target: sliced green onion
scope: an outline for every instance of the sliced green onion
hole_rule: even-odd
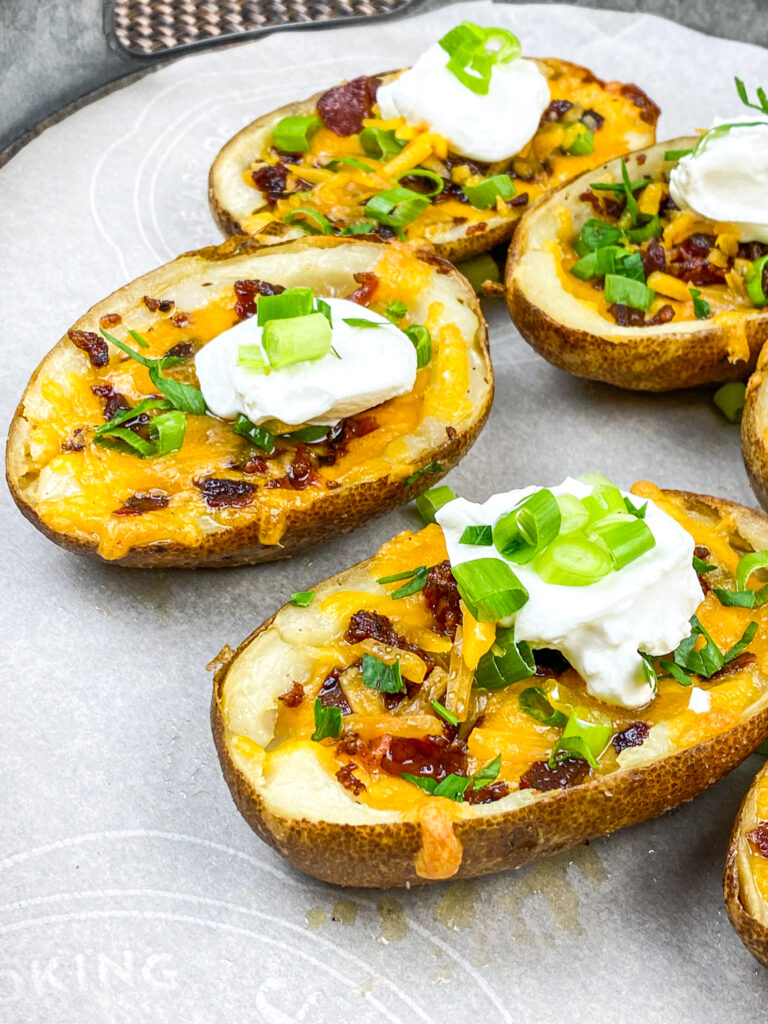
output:
[[[444,778],[441,782],[437,783],[432,791],[432,796],[443,797],[458,802],[462,802],[465,793],[471,782],[471,778],[452,773]]]
[[[257,447],[267,454],[271,454],[274,450],[275,446],[275,435],[262,427],[257,426],[250,421],[246,416],[239,414],[232,428],[234,433],[245,437],[249,440]]]
[[[664,154],[664,161],[677,161],[693,152],[692,146],[691,148],[671,150],[666,150]]]
[[[625,192],[628,187],[632,193],[652,183],[652,178],[646,177],[635,182],[625,182],[625,181],[609,183],[603,182],[590,183],[590,188],[595,191],[602,191]],[[623,162],[623,174],[626,173],[626,164]]]
[[[411,579],[401,587],[396,590],[390,595],[391,599],[396,600],[412,595],[422,590],[426,582],[428,574],[428,570],[424,565],[415,570]]]
[[[344,318],[343,322],[352,327],[365,329],[374,328],[379,328],[385,325],[379,321],[374,321],[364,318]]]
[[[461,596],[474,618],[482,622],[497,622],[510,616],[528,601],[528,592],[509,566],[497,558],[480,558],[453,566],[452,570]]]
[[[431,191],[422,194],[431,198],[443,191],[445,181],[440,175],[433,171],[422,168],[414,168],[403,172],[395,177],[398,181],[404,177],[422,177],[432,182],[436,187]]]
[[[408,487],[413,485],[421,476],[437,473],[442,473],[445,471],[443,465],[438,461],[434,461],[415,471],[406,478],[404,482],[404,486]]]
[[[263,375],[268,375],[270,371],[270,367],[261,346],[250,344],[239,346],[238,353],[237,365],[253,373]]]
[[[519,564],[529,563],[538,553],[546,548],[559,533],[561,522],[561,513],[557,502],[551,491],[544,488],[527,497],[519,506],[499,518],[493,528],[493,542],[500,553],[509,561]]]
[[[597,760],[607,746],[612,734],[612,725],[609,719],[602,717],[597,721],[590,718],[589,713],[581,709],[575,709],[569,717],[561,737],[553,752],[549,762],[552,767],[565,756],[576,756],[584,758],[593,768],[597,766]]]
[[[493,540],[492,534],[493,532],[491,525],[470,525],[465,528],[459,540],[460,544],[480,546],[488,546],[492,544]]]
[[[368,200],[365,205],[365,213],[377,221],[388,226],[401,229],[416,219],[430,204],[429,198],[407,188],[399,187],[379,193]]]
[[[520,57],[522,50],[520,40],[515,34],[508,30],[496,27],[485,28],[485,35],[484,48],[486,52],[494,56],[496,63],[509,63]]]
[[[310,207],[301,205],[283,216],[283,222],[293,224],[300,217],[296,225],[306,233],[327,235],[333,233],[333,226],[327,217],[320,212]]]
[[[477,295],[483,295],[483,285],[485,281],[500,282],[500,273],[499,266],[489,253],[483,253],[475,257],[457,264],[457,268],[467,279]]]
[[[257,326],[264,326],[269,320],[290,319],[302,316],[306,316],[314,312],[314,297],[313,290],[308,287],[292,287],[276,295],[263,295],[259,297],[257,305]]]
[[[162,372],[163,368],[174,365],[184,360],[180,357],[163,357],[159,359],[150,359],[144,356],[100,327],[100,332],[106,339],[142,365],[148,368],[148,374],[152,382],[166,397],[173,407],[195,415],[205,415],[207,407],[201,391],[193,386],[165,377]],[[129,334],[134,338],[141,347],[148,347],[147,343],[135,330],[129,330]]]
[[[630,229],[627,232],[628,237],[633,243],[638,244],[651,239],[660,237],[662,232],[661,223],[658,215],[652,215],[645,224],[639,227]]]
[[[572,494],[562,494],[555,497],[561,516],[560,533],[565,534],[580,529],[589,521],[590,515],[587,509],[581,500]]]
[[[331,327],[333,327],[331,308],[328,302],[322,299],[316,299],[316,311],[322,313],[326,318]]]
[[[497,198],[504,200],[511,199],[516,193],[516,189],[508,174],[498,174],[474,185],[464,185],[461,189],[474,208],[482,210],[495,206]]]
[[[765,604],[768,597],[768,585],[759,591],[749,590],[737,590],[733,591],[722,588],[714,588],[714,592],[720,602],[724,606],[728,606],[749,608],[760,607]]]
[[[501,755],[499,754],[473,776],[473,789],[478,790],[483,788],[491,783],[498,777],[501,766]]]
[[[687,672],[694,673],[706,678],[710,677],[724,666],[725,660],[723,655],[708,632],[694,615],[691,619],[691,634],[681,642],[673,653],[674,664]],[[694,650],[700,638],[705,640],[705,646],[698,650]],[[662,667],[667,667],[666,663],[662,663]]]
[[[746,289],[749,297],[755,307],[760,308],[765,307],[768,303],[768,297],[764,283],[765,280],[768,275],[768,253],[753,262],[751,274],[746,284]]]
[[[606,246],[612,246],[619,242],[622,236],[622,230],[613,224],[594,218],[590,218],[583,224],[577,241],[582,248],[577,250],[581,256],[587,252],[595,251]]]
[[[610,515],[627,512],[623,496],[617,487],[611,484],[606,485],[598,485],[594,487],[592,493],[581,500],[592,521],[598,520]]]
[[[355,224],[348,225],[339,231],[339,235],[344,236],[369,234],[375,231],[376,225],[374,221],[365,221]]]
[[[501,28],[483,28],[471,22],[465,21],[449,31],[438,43],[450,57],[446,66],[462,84],[477,94],[484,95],[488,93],[492,71],[496,63],[507,63],[520,57],[521,49],[519,40],[513,33]]]
[[[335,739],[339,737],[342,726],[342,714],[340,708],[333,706],[324,706],[318,696],[314,702],[314,716],[315,730],[311,736],[311,740],[318,742],[326,738]]]
[[[281,434],[278,436],[297,443],[315,443],[327,437],[331,427],[325,426],[308,426],[297,430]]]
[[[607,487],[616,489],[614,484],[609,478],[602,474],[594,472],[587,472],[579,475],[578,479],[584,483],[590,485],[594,488],[600,488]]]
[[[605,276],[605,300],[610,304],[620,304],[643,311],[649,309],[655,297],[655,292],[643,283],[629,278],[612,274]]]
[[[404,148],[406,142],[396,138],[394,131],[381,129],[373,127],[365,127],[359,134],[358,139],[363,149],[373,157],[383,160],[396,155]]]
[[[619,515],[605,517],[592,525],[587,532],[590,539],[600,541],[607,547],[612,560],[614,569],[618,571],[654,547],[656,543],[653,533],[644,521],[630,514],[623,513]]]
[[[115,449],[127,454],[135,454],[142,458],[150,457],[155,454],[155,445],[128,428],[115,427],[108,433],[101,434],[94,437],[94,443],[101,447]]]
[[[632,515],[640,519],[645,519],[648,505],[647,501],[641,506],[635,506],[631,500],[626,496],[624,500],[627,511]]]
[[[420,568],[406,570],[402,572],[383,577],[377,579],[377,584],[386,584],[394,582],[398,582],[412,577],[424,567],[418,567]]]
[[[292,153],[307,152],[311,147],[311,138],[322,125],[320,117],[313,115],[308,116],[288,116],[281,119],[273,129],[272,142],[277,148],[285,152]]]
[[[578,133],[575,137],[565,148],[569,154],[579,156],[588,155],[594,152],[595,145],[593,132],[584,125],[581,125],[582,131]]]
[[[431,702],[431,706],[435,713],[445,720],[449,724],[455,726],[459,725],[459,719],[451,712],[442,705],[439,701],[436,700]]]
[[[332,160],[323,165],[326,169],[335,170],[340,166],[350,166],[356,169],[368,172],[374,172],[374,168],[367,164],[353,157],[343,156]]]
[[[167,409],[171,408],[170,402],[164,399],[143,399],[134,407],[123,410],[119,412],[110,420],[98,425],[95,429],[95,435],[108,434],[109,432],[127,421],[132,420],[143,413],[156,409]]]
[[[724,661],[726,664],[730,662],[740,655],[748,646],[754,638],[758,628],[758,623],[752,620],[746,628],[740,640],[730,648],[724,656]]]
[[[565,725],[568,717],[562,712],[553,708],[545,692],[539,687],[529,687],[522,691],[519,697],[519,703],[521,710],[537,721],[548,726],[560,727]]]
[[[534,560],[534,567],[539,576],[547,583],[565,586],[587,586],[597,582],[612,571],[613,566],[611,558],[605,548],[591,541],[581,531],[575,531],[570,534],[558,537]]]
[[[376,689],[382,693],[397,693],[404,692],[406,688],[401,675],[400,659],[391,664],[386,663],[365,652],[362,661],[362,672],[364,685],[369,688]]]
[[[448,485],[442,485],[426,491],[416,499],[416,507],[424,522],[428,524],[435,522],[435,513],[447,503],[456,499],[457,496]]]
[[[559,762],[573,758],[587,761],[593,769],[597,767],[597,761],[591,751],[588,744],[584,738],[578,735],[574,735],[565,739],[561,738],[549,758],[548,765],[551,769],[555,768]]]
[[[768,114],[768,95],[763,88],[757,88],[756,92],[758,103],[754,103],[750,102],[744,81],[735,76],[734,81],[738,95],[742,103],[749,108],[760,111],[765,114]]]
[[[653,691],[654,695],[658,692],[658,676],[652,658],[646,653],[639,651],[639,654],[643,662],[643,666],[646,678]]]
[[[405,333],[416,349],[417,363],[417,368],[421,368],[429,363],[431,359],[431,336],[429,331],[424,325],[413,325],[406,328]]]
[[[396,324],[407,314],[408,308],[406,304],[399,300],[393,300],[387,304],[382,314],[392,322]]]
[[[698,318],[703,319],[708,318],[711,314],[711,305],[705,300],[700,298],[701,290],[696,288],[689,288],[689,292],[692,298],[694,315]]]
[[[641,254],[638,252],[634,252],[628,254],[617,260],[616,275],[633,280],[645,284],[645,272]]]
[[[710,563],[694,555],[693,557],[692,564],[695,571],[700,575],[709,573],[718,567],[714,564]]]
[[[721,386],[713,395],[713,401],[716,406],[730,422],[735,423],[740,422],[745,404],[746,394],[746,385],[741,382],[730,382]]]
[[[536,666],[532,651],[528,643],[524,641],[516,642],[514,636],[514,627],[498,629],[494,645],[479,661],[474,678],[474,686],[490,690],[500,689],[520,680],[529,678],[535,674]]]
[[[752,573],[768,566],[768,551],[764,550],[750,553],[742,557],[739,562],[736,575],[736,581],[737,589],[744,590]]]
[[[180,449],[183,443],[186,427],[186,418],[183,411],[176,409],[157,415],[151,419],[149,425],[149,431],[156,447],[156,454],[161,456]]]
[[[276,370],[299,362],[317,360],[328,354],[331,348],[332,329],[323,313],[316,312],[305,316],[299,316],[288,319],[270,320],[264,325],[262,342],[271,366]]]
[[[589,280],[595,277],[603,277],[607,275],[616,273],[620,265],[621,258],[626,255],[626,250],[618,246],[608,245],[589,252],[575,263],[570,270],[571,274],[581,280]]]
[[[290,604],[295,607],[306,608],[312,603],[315,595],[315,591],[296,592],[292,593],[290,599]]]

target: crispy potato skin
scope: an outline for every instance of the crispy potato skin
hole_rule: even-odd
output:
[[[600,836],[659,815],[696,796],[737,766],[761,743],[768,731],[768,706],[744,722],[706,742],[644,766],[595,779],[572,789],[545,793],[529,805],[514,810],[456,823],[455,832],[463,847],[463,857],[456,878],[470,878],[525,865]],[[232,760],[220,703],[228,672],[238,655],[274,621],[275,615],[220,661],[214,679],[211,712],[212,730],[222,769],[235,803],[256,834],[299,869],[322,880],[341,886],[385,888],[426,883],[414,870],[414,860],[420,848],[419,826],[410,822],[355,826],[275,816]],[[768,520],[764,515],[734,503],[681,491],[665,492],[701,510],[728,512],[745,532],[766,536]]]
[[[741,427],[741,442],[743,458],[751,486],[761,505],[768,510],[768,415],[765,408],[765,404],[768,397],[765,390],[765,377],[768,364],[768,345],[761,350],[755,371],[748,381],[745,405],[743,412]]]
[[[746,818],[756,789],[768,770],[768,765],[759,772],[741,804],[730,839],[724,874],[724,897],[727,913],[733,927],[746,947],[764,967],[768,967],[768,927],[751,914],[746,908],[742,899],[739,865],[739,851],[741,844],[747,842],[744,834],[752,825]]]
[[[251,152],[258,151],[262,140],[271,132],[274,125],[285,116],[304,116],[313,113],[323,92],[318,92],[307,100],[294,102],[254,120],[229,140],[218,154],[209,172],[208,192],[210,209],[214,220],[225,235],[247,233],[240,216],[233,213],[225,196],[226,188],[224,181],[226,167],[229,161],[240,156],[243,148],[250,144]],[[498,217],[488,216],[485,229],[472,235],[458,234],[453,230],[448,237],[429,243],[436,254],[456,263],[487,251],[511,238],[519,221]],[[585,82],[597,83],[608,91],[626,96],[641,112],[640,118],[647,125],[650,139],[655,138],[655,126],[660,110],[638,86],[615,82],[605,82],[597,78],[589,69],[567,62],[559,62],[579,74]],[[277,237],[299,237],[300,231],[287,225],[279,224],[274,227]],[[388,71],[376,74],[384,82],[399,72]]]
[[[554,293],[563,290],[554,272],[548,275],[541,286],[541,294],[534,298],[520,271],[534,244],[532,236],[551,220],[551,238],[557,229],[554,211],[565,208],[572,210],[579,204],[578,195],[607,168],[619,168],[618,159],[582,176],[542,199],[525,213],[514,236],[507,261],[505,285],[509,312],[522,336],[540,355],[559,368],[578,376],[640,391],[664,391],[746,379],[755,365],[758,355],[768,337],[768,312],[744,313],[741,324],[749,353],[748,360],[728,361],[731,328],[705,321],[647,328],[620,328],[605,321],[604,329],[586,329],[577,322],[554,316],[548,308],[552,303]],[[690,138],[681,138],[657,144],[641,151],[647,158],[643,171],[658,167],[667,148],[686,148],[697,140]]]
[[[279,545],[264,545],[258,541],[259,523],[245,524],[202,536],[196,545],[164,541],[131,549],[121,558],[113,560],[102,559],[97,550],[97,543],[92,538],[61,533],[46,526],[24,493],[22,482],[27,463],[24,451],[24,409],[26,397],[46,368],[47,360],[62,346],[71,346],[66,334],[35,370],[10,424],[6,455],[6,480],[15,503],[26,518],[49,539],[69,551],[99,559],[107,564],[133,568],[195,568],[253,564],[282,559],[324,541],[329,536],[351,531],[369,519],[416,498],[456,465],[476,440],[489,415],[493,397],[493,372],[489,351],[486,324],[472,287],[451,265],[440,261],[439,274],[454,276],[468,306],[477,314],[479,326],[477,340],[488,384],[482,406],[477,408],[469,426],[413,461],[413,472],[437,460],[444,468],[443,472],[426,474],[407,487],[404,480],[382,478],[321,493],[306,511],[291,508],[286,515],[286,529]],[[206,266],[246,254],[272,253],[285,248],[287,259],[294,250],[312,246],[326,249],[349,243],[349,239],[322,238],[289,242],[281,246],[263,247],[250,238],[235,237],[217,245],[182,254],[178,259],[141,277],[101,301],[76,322],[74,328],[89,328],[105,313],[128,308],[145,294],[152,294],[160,274],[166,280],[183,261],[201,264],[198,272],[204,280]],[[419,257],[429,262],[436,259],[430,253]],[[354,240],[352,245],[372,244]]]

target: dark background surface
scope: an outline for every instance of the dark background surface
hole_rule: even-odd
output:
[[[103,0],[0,0],[0,150],[9,146],[34,127],[70,103],[127,75],[141,71],[154,63],[125,55],[110,48],[104,30]],[[640,10],[665,16],[697,29],[715,35],[768,45],[768,0],[588,0],[583,6],[629,11]],[[423,11],[441,6],[440,0],[420,0],[409,11]],[[768,53],[766,59],[766,81],[768,85]]]

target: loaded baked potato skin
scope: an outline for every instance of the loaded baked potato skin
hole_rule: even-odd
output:
[[[233,651],[226,647],[217,660],[211,708],[212,729],[222,768],[237,807],[260,838],[302,870],[332,884],[381,888],[417,884],[448,877],[467,878],[522,866],[593,838],[664,813],[708,788],[746,758],[768,733],[768,692],[761,680],[765,652],[747,658],[718,681],[726,687],[709,724],[698,726],[690,710],[677,719],[675,744],[665,723],[660,740],[646,729],[647,754],[636,743],[613,745],[627,757],[625,765],[613,759],[613,768],[563,788],[541,791],[503,782],[507,795],[469,806],[417,795],[405,810],[380,804],[368,806],[349,793],[349,777],[340,785],[327,776],[349,763],[343,754],[332,755],[332,746],[300,755],[294,774],[268,760],[279,747],[277,732],[284,729],[284,710],[275,710],[290,694],[292,680],[305,679],[310,666],[306,652],[313,642],[324,644],[347,628],[346,614],[337,624],[320,622],[327,609],[354,607],[338,595],[351,589],[359,599],[373,593],[380,602],[381,589],[371,582],[383,568],[396,568],[392,553],[399,545],[418,557],[420,539],[434,526],[418,535],[401,535],[376,556],[317,586],[312,609],[284,607]],[[707,557],[719,561],[713,550],[730,536],[740,546],[732,552],[768,546],[768,517],[734,503],[681,491],[659,491],[651,485],[637,485],[635,493],[663,501],[665,510],[676,509],[682,522],[700,527],[702,538],[718,537]],[[546,732],[539,727],[539,738],[521,737],[520,773],[527,760],[545,756]],[[621,725],[652,715],[651,707],[637,711],[622,709]],[[669,690],[660,697],[671,708],[689,700]],[[674,721],[659,710],[656,724]],[[725,570],[718,563],[717,576],[723,583]],[[535,677],[518,685],[541,682]]]
[[[768,398],[765,385],[766,366],[768,365],[768,346],[764,346],[760,352],[755,370],[748,381],[741,424],[741,440],[742,454],[749,479],[753,490],[763,508],[768,509],[768,409],[766,405]]]
[[[738,813],[730,840],[724,875],[724,897],[729,919],[745,946],[763,966],[768,967],[768,848],[768,764],[760,770],[744,798]]]
[[[20,512],[52,541],[69,550],[123,566],[149,568],[239,565],[284,558],[415,497],[456,464],[475,440],[489,413],[494,388],[485,323],[472,287],[452,267],[420,257],[408,248],[350,239],[304,239],[265,250],[251,239],[233,238],[218,246],[191,252],[125,286],[89,310],[43,360],[30,381],[10,426],[5,475]],[[156,393],[142,368],[100,339],[99,325],[125,337],[128,328],[136,328],[150,339],[149,356],[159,356],[171,349],[190,351],[238,321],[237,302],[254,303],[254,294],[236,295],[234,283],[270,280],[275,284],[313,284],[319,293],[348,295],[360,287],[353,274],[372,276],[378,268],[380,296],[404,298],[426,318],[435,306],[433,341],[445,330],[445,343],[436,342],[430,363],[418,372],[414,390],[342,423],[365,421],[365,434],[343,433],[341,449],[317,449],[331,466],[325,469],[311,444],[288,446],[271,461],[232,432],[232,423],[212,416],[189,416],[182,451],[149,460],[103,450],[91,444],[92,432],[112,412]],[[78,507],[69,507],[55,476],[46,485],[55,500],[47,500],[41,479],[53,471],[78,482]],[[294,490],[292,470],[303,447],[310,485]],[[223,498],[209,505],[206,479],[225,482]],[[191,364],[169,372],[196,384]],[[83,344],[93,346],[98,363],[108,354],[106,365],[94,366]],[[97,398],[92,388],[107,388]]]
[[[525,208],[545,192],[613,156],[653,143],[659,109],[637,85],[601,81],[586,68],[550,57],[535,61],[549,81],[553,100],[536,135],[518,156],[493,164],[484,164],[448,153],[447,161],[427,156],[423,162],[444,177],[445,189],[424,213],[405,229],[409,241],[429,245],[435,253],[455,263],[487,250],[509,238]],[[289,176],[289,183],[270,200],[251,177],[265,167],[284,166],[291,161],[271,145],[273,129],[283,117],[317,115],[318,101],[331,94],[341,93],[339,102],[343,107],[343,91],[362,82],[385,83],[403,73],[398,70],[356,80],[258,118],[233,137],[217,155],[209,174],[209,198],[212,215],[224,234],[250,234],[267,244],[302,236],[301,227],[283,222],[280,218],[305,202],[328,215],[336,227],[364,220],[366,214],[343,198],[326,201],[319,190],[290,191],[297,183],[303,190],[299,169]],[[301,166],[333,179],[331,172],[319,170],[331,159],[349,155],[381,171],[385,162],[376,160],[353,138],[336,135],[331,117],[312,141],[313,149],[302,155]],[[459,186],[470,175],[485,176],[509,172],[517,194],[494,209],[474,209]],[[595,151],[588,155],[573,155],[562,151],[557,144],[570,120],[583,110],[597,114],[601,125],[595,132]],[[380,225],[376,232],[386,240],[395,236],[392,230]],[[378,191],[398,184],[385,178],[379,182]],[[406,174],[401,184],[418,188],[418,179],[409,180]],[[362,191],[362,202],[377,190]],[[366,120],[376,112],[368,107]]]
[[[525,340],[550,363],[575,375],[633,390],[662,391],[747,379],[768,336],[768,311],[753,308],[741,294],[731,296],[722,311],[707,319],[695,319],[690,302],[677,302],[659,293],[652,311],[659,306],[657,322],[634,326],[618,323],[597,289],[572,277],[560,254],[589,218],[605,216],[593,203],[606,193],[590,192],[592,182],[621,181],[621,159],[616,159],[566,184],[526,213],[513,239],[506,268],[506,297],[510,315]],[[630,178],[648,177],[659,182],[670,165],[664,158],[666,151],[690,149],[698,140],[694,137],[682,137],[649,147],[625,158]],[[703,231],[708,225],[691,220],[691,228]],[[649,275],[654,270],[645,257]],[[689,283],[681,278],[683,292]],[[664,320],[674,310],[674,319]]]

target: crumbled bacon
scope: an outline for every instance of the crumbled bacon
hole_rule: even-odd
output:
[[[650,326],[664,324],[673,320],[675,314],[674,309],[671,305],[665,304],[661,306],[656,314],[646,319],[645,322],[646,326]]]
[[[544,112],[541,120],[544,122],[555,122],[560,121],[563,115],[573,108],[573,103],[565,99],[553,99]]]
[[[224,478],[209,477],[194,481],[195,486],[200,490],[207,505],[212,508],[231,507],[242,507],[250,504],[257,489],[256,485],[246,481]]]
[[[106,329],[118,325],[122,322],[122,318],[120,314],[114,313],[108,313],[101,316],[99,320],[100,326]]]
[[[317,105],[317,110],[325,126],[337,135],[344,137],[354,135],[363,129],[363,120],[372,116],[372,109],[381,80],[375,77],[360,76],[344,84],[330,89],[319,98]]]
[[[417,645],[411,643],[404,637],[396,632],[389,618],[375,611],[371,612],[361,609],[351,616],[345,636],[346,643],[355,644],[367,639],[374,639],[386,645],[414,653],[423,660],[430,670],[435,664],[434,659]]]
[[[127,498],[122,506],[114,511],[112,515],[123,516],[134,516],[166,507],[170,503],[170,498],[165,492],[156,490],[145,492],[137,492]]]
[[[636,85],[630,83],[622,85],[620,90],[621,94],[629,100],[640,112],[640,119],[646,123],[653,125],[655,124],[661,112],[660,108]]]
[[[75,346],[86,352],[91,363],[95,367],[103,367],[109,362],[109,352],[107,342],[101,337],[93,332],[76,329],[69,329],[68,336]]]
[[[632,724],[622,731],[613,736],[612,742],[616,755],[628,748],[642,745],[649,733],[649,727],[642,720]]]
[[[635,159],[638,166],[644,165],[647,159],[647,154],[643,153],[640,153],[636,155]]]
[[[472,225],[466,229],[466,234],[468,237],[476,234],[481,233],[486,230],[487,226],[487,222],[479,222],[476,224]]]
[[[762,822],[746,835],[750,843],[760,856],[768,859],[768,822]]]
[[[62,451],[69,452],[78,452],[84,450],[86,446],[85,428],[77,427],[70,436],[70,437],[61,442]]]
[[[469,200],[461,186],[448,179],[444,179],[443,190],[432,198],[432,203],[437,204],[451,200],[468,204]]]
[[[580,783],[588,773],[589,766],[587,761],[579,758],[569,758],[559,762],[554,768],[549,768],[547,761],[536,761],[520,778],[520,789],[532,788],[541,791],[546,791],[569,788]]]
[[[306,444],[299,443],[293,457],[284,476],[269,481],[264,487],[271,489],[275,488],[286,489],[303,490],[310,486],[322,484],[322,478],[315,468],[315,458]]]
[[[340,668],[334,668],[325,679],[318,694],[319,699],[324,707],[338,707],[341,711],[342,715],[347,715],[351,714],[352,710],[340,682]]]
[[[274,295],[282,293],[286,288],[260,280],[259,279],[234,281],[234,289],[237,299],[235,306],[235,312],[240,320],[253,316],[256,312],[256,295]]]
[[[364,783],[355,776],[354,772],[358,769],[358,765],[350,761],[336,772],[336,777],[342,785],[356,796],[365,791],[366,787]]]
[[[362,749],[364,745],[359,735],[354,732],[348,732],[341,736],[335,748],[336,755],[345,755],[352,756],[358,754]]]
[[[620,303],[614,303],[608,307],[608,311],[612,314],[618,326],[644,326],[645,320],[643,312]]]
[[[173,325],[180,328],[181,327],[188,326],[192,321],[192,314],[183,311],[179,311],[170,318]]]
[[[304,688],[301,683],[293,682],[291,689],[278,696],[278,699],[287,707],[294,708],[300,705],[304,698]]]
[[[600,114],[592,108],[585,110],[580,119],[581,121],[590,131],[595,132],[601,129],[605,120],[604,116]],[[638,157],[638,163],[641,162]],[[645,158],[643,156],[643,163]]]
[[[595,193],[590,190],[587,190],[579,195],[579,197],[582,201],[588,202],[592,206],[596,213],[600,213],[602,209],[600,198]]]
[[[529,201],[529,192],[523,192],[514,196],[509,202],[509,206],[518,208],[526,205]]]
[[[194,354],[194,346],[189,342],[180,342],[166,352],[166,356],[176,358],[188,359]]]
[[[570,664],[566,658],[557,649],[541,648],[533,652],[536,669],[535,676],[550,678],[560,676],[570,669]]]
[[[123,394],[115,391],[110,384],[101,384],[91,386],[91,392],[104,400],[104,409],[103,413],[105,421],[111,421],[119,411],[126,410],[131,408],[130,404]]]
[[[353,273],[354,280],[360,286],[347,296],[347,300],[354,302],[363,306],[367,306],[372,300],[378,288],[379,280],[376,274],[369,272]]]
[[[744,651],[728,662],[720,669],[709,677],[710,681],[717,680],[733,675],[755,663],[757,659],[755,655],[749,651]]]
[[[419,777],[434,779],[439,782],[450,774],[468,775],[467,745],[464,741],[450,740],[442,735],[429,735],[422,737],[391,737],[388,747],[381,759],[381,769],[392,775],[412,774]]]
[[[166,313],[170,312],[174,305],[174,300],[165,299],[161,300],[145,295],[143,298],[143,302],[147,309],[152,312],[158,312]]]
[[[455,439],[457,435],[457,430],[453,426],[449,425],[445,427],[446,431],[446,434],[449,440]]]
[[[264,164],[251,171],[251,176],[256,187],[262,191],[270,203],[274,203],[282,196],[286,189],[288,170],[284,162],[280,161],[275,164]]]
[[[377,429],[379,425],[375,417],[368,414],[344,420],[331,429],[328,437],[320,444],[321,452],[318,459],[320,465],[333,465],[340,457],[346,453],[349,443],[353,439],[365,436]],[[335,482],[328,480],[325,484],[330,487]]]
[[[652,239],[641,251],[641,256],[646,276],[650,275],[653,271],[665,272],[667,267],[666,254],[663,245],[656,239]]]
[[[424,598],[434,617],[437,630],[452,639],[461,620],[460,599],[456,582],[452,574],[449,560],[446,560],[430,568],[423,591]]]
[[[687,283],[698,285],[705,284],[722,283],[725,279],[726,269],[717,266],[709,261],[708,255],[715,242],[714,236],[698,232],[691,235],[680,244],[677,254],[673,258],[671,270],[679,278]]]
[[[464,794],[464,801],[470,804],[484,804],[494,802],[507,796],[511,791],[508,782],[501,780],[475,790],[472,786],[468,787]]]
[[[737,256],[742,259],[754,261],[760,258],[768,252],[768,244],[757,242],[749,242],[739,244]]]

